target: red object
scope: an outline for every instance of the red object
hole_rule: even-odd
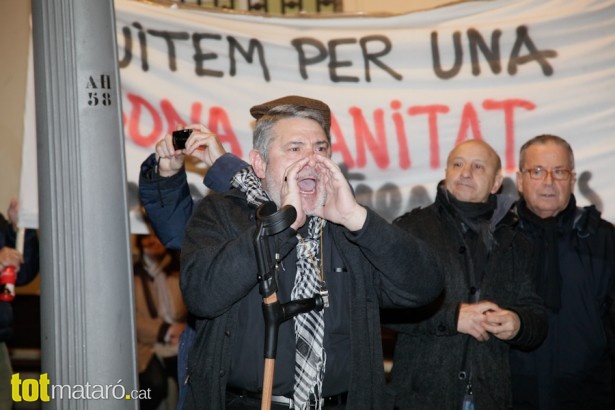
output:
[[[8,302],[12,301],[15,297],[16,270],[14,266],[5,266],[0,273],[0,301]]]

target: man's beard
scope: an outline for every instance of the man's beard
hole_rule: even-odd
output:
[[[304,213],[309,216],[315,215],[317,209],[325,204],[327,196],[321,179],[318,176],[316,184],[316,190],[313,199],[308,199],[301,193],[301,205],[302,203]],[[265,178],[266,190],[269,196],[279,208],[281,205],[281,189],[284,182],[277,179],[266,170]],[[313,177],[316,174],[312,173]]]

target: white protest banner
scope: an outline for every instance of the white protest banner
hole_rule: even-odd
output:
[[[500,153],[506,177],[505,192],[515,193],[514,180],[520,146],[531,137],[545,132],[567,138],[575,151],[578,182],[575,192],[579,205],[596,204],[606,218],[615,221],[615,186],[610,179],[610,167],[615,158],[615,15],[614,1],[562,0],[501,0],[489,2],[466,2],[431,10],[390,17],[278,18],[167,7],[126,0],[115,1],[127,165],[132,207],[137,207],[136,188],[140,163],[152,152],[155,143],[179,124],[202,123],[219,136],[227,150],[245,159],[251,147],[251,105],[292,94],[321,99],[330,105],[333,114],[332,135],[333,160],[343,165],[359,199],[389,219],[434,199],[437,182],[443,178],[446,155],[458,141],[474,138],[486,140]],[[196,171],[189,176],[196,195],[203,195],[202,172]],[[23,212],[36,214],[36,205]],[[22,183],[22,189],[33,189],[32,184]],[[133,232],[140,230],[134,219]]]

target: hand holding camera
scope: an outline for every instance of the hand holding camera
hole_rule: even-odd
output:
[[[216,160],[226,152],[216,136],[204,126],[199,124],[194,124],[175,131],[157,143],[156,148],[156,153],[158,160],[158,170],[160,175],[166,177],[172,176],[181,170],[184,165],[185,155],[189,155],[203,162],[206,167],[210,167]]]
[[[173,146],[175,150],[182,150],[186,148],[186,142],[194,130],[190,129],[183,129],[181,130],[177,130],[172,133],[172,140]]]

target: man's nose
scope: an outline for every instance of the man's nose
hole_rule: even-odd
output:
[[[470,177],[472,173],[471,170],[471,166],[469,165],[464,165],[461,170],[461,175],[465,177]]]
[[[554,183],[553,172],[551,171],[547,171],[545,176],[543,180],[544,183],[548,184],[552,184]]]

